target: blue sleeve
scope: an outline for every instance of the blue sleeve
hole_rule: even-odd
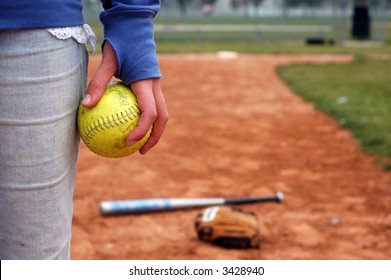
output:
[[[116,76],[122,80],[125,84],[130,84],[136,81],[151,78],[161,77],[156,51],[156,46],[154,40],[153,19],[160,8],[160,1],[148,0],[102,0],[104,10],[99,17],[104,26],[105,37],[102,46],[103,50],[105,42],[109,41],[116,53],[119,68]]]

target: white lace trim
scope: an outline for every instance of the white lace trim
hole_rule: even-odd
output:
[[[83,24],[82,26],[66,27],[56,28],[52,28],[46,29],[48,32],[57,38],[61,40],[66,40],[71,38],[75,39],[78,43],[83,44],[87,44],[87,42],[89,43],[92,51],[92,53],[96,53],[96,35],[88,24]]]

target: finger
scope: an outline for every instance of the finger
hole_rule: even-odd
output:
[[[162,136],[168,121],[169,116],[166,104],[163,93],[162,93],[159,80],[154,81],[154,91],[153,89],[156,104],[157,112],[157,117],[154,123],[152,132],[148,140],[139,151],[141,154],[145,154],[159,142]]]
[[[137,127],[128,135],[127,140],[127,145],[130,146],[141,140],[147,133],[155,121],[157,117],[156,105],[153,94],[152,80],[142,80],[144,81],[139,81],[132,84],[132,89],[137,97],[138,103],[140,108],[141,114]]]
[[[102,60],[97,70],[94,74],[87,87],[86,94],[81,104],[86,107],[92,107],[99,101],[103,94],[105,89],[115,73],[117,72],[117,62],[115,53],[110,44],[107,42],[104,49],[103,53]]]

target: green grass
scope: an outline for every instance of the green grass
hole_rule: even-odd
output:
[[[390,81],[391,67],[391,60],[375,60],[360,56],[349,64],[331,64],[321,65],[307,64],[282,66],[278,67],[278,73],[294,92],[313,103],[315,107],[333,117],[341,126],[351,130],[353,135],[361,144],[364,151],[377,156],[380,162],[386,170],[391,170],[391,85]]]
[[[193,32],[189,33],[159,32],[154,33],[157,46],[158,53],[191,53],[214,52],[222,50],[236,51],[242,53],[281,53],[288,54],[311,53],[329,53],[333,54],[344,53],[361,54],[377,52],[391,52],[391,33],[389,30],[387,33],[385,46],[369,47],[345,47],[340,45],[310,46],[304,44],[306,37],[322,36],[322,34],[313,34],[270,33],[264,34],[252,31],[239,33],[229,32],[216,33],[212,32]],[[253,24],[255,19],[246,17],[233,17],[215,18],[193,17],[185,19],[178,17],[158,17],[155,20],[155,24],[173,24],[177,23],[196,24]],[[330,20],[324,19],[321,21],[311,18],[295,19],[290,19],[284,22],[278,19],[264,18],[266,19],[257,19],[257,23],[270,25],[279,24],[328,24],[339,25],[338,20]],[[103,27],[99,20],[98,15],[89,15],[86,19],[95,32],[98,38],[97,42],[98,50],[103,39]],[[338,41],[339,35],[339,29],[336,25],[333,32],[324,34],[325,39],[334,39]]]
[[[332,46],[310,46],[298,43],[269,43],[259,44],[252,42],[248,43],[240,42],[229,42],[225,43],[213,42],[182,42],[182,43],[167,41],[163,42],[159,41],[157,43],[157,49],[158,53],[211,53],[223,50],[239,52],[239,53],[260,54],[358,54],[356,55],[375,53],[391,53],[391,45],[366,48],[367,47],[354,47]]]

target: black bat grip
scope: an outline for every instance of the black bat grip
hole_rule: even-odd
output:
[[[226,198],[225,200],[225,204],[246,204],[251,203],[270,202],[282,202],[284,197],[283,194],[284,193],[279,192],[275,194],[277,195],[271,196],[258,197],[254,197],[232,198]]]

